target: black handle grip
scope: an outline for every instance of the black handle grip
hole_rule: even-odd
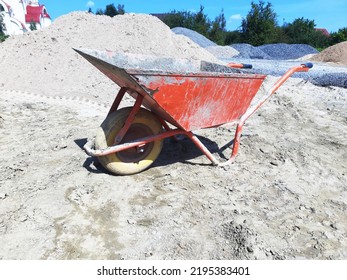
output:
[[[309,63],[311,62],[302,64],[304,66],[308,68],[312,68],[313,67],[313,63]]]
[[[253,66],[250,64],[241,64],[244,66],[241,68],[248,69],[252,69]]]

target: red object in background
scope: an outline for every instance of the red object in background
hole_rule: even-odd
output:
[[[88,142],[84,147],[88,155],[95,156],[104,156],[131,148],[140,147],[154,141],[181,134],[185,135],[191,139],[196,145],[209,159],[214,165],[223,165],[231,163],[237,155],[243,126],[245,122],[294,72],[306,72],[313,66],[311,63],[303,64],[290,68],[257,103],[250,107],[251,101],[258,91],[266,76],[257,74],[208,72],[190,73],[186,72],[178,73],[170,73],[170,71],[164,71],[124,69],[118,65],[127,63],[127,58],[120,63],[118,60],[120,56],[108,51],[103,52],[87,50],[75,50],[121,88],[110,109],[109,114],[117,110],[125,93],[129,94],[137,100],[122,128],[116,136],[116,143],[120,143],[121,139],[126,133],[131,124],[133,118],[139,110],[141,105],[149,109],[160,119],[165,131],[159,134],[108,147],[102,150],[93,150]],[[192,130],[217,126],[233,122],[237,123],[233,144],[232,153],[230,159],[224,163],[220,163],[192,132]],[[230,63],[228,67],[237,68],[251,68],[251,65]],[[174,130],[170,128],[167,122],[176,127]]]

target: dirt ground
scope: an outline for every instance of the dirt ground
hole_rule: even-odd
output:
[[[98,163],[97,159],[87,156],[81,148],[88,138],[92,138],[107,112],[109,104],[100,104],[62,94],[55,98],[51,95],[37,95],[30,92],[0,89],[0,239],[0,259],[298,259],[347,259],[347,148],[347,89],[331,87],[325,88],[314,86],[300,79],[290,79],[246,124],[241,140],[240,151],[235,163],[226,167],[214,167],[187,138],[179,142],[165,140],[163,151],[151,168],[139,174],[128,176],[109,175]],[[229,157],[231,150],[225,146],[234,136],[234,127],[224,127],[195,131],[204,144],[218,157]],[[266,89],[273,83],[274,77],[269,77],[265,84]]]

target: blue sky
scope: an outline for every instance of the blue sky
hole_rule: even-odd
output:
[[[109,4],[114,3],[117,7],[117,4],[123,4],[125,8],[126,12],[143,13],[165,13],[173,10],[182,11],[190,11],[195,12],[200,9],[200,5],[204,6],[204,11],[212,21],[220,13],[222,9],[227,20],[227,30],[235,30],[240,26],[242,17],[245,17],[250,10],[252,0],[215,0],[211,1],[199,0],[177,0],[173,1],[167,0],[122,0],[118,1],[104,0],[43,0],[39,3],[45,5],[53,20],[61,15],[76,11],[88,10],[90,6],[94,12],[99,8],[103,9]],[[279,25],[281,25],[285,22],[290,23],[297,18],[303,18],[315,21],[317,28],[325,28],[331,32],[335,32],[339,29],[347,26],[347,0],[270,0],[265,2],[270,2],[273,6],[274,11],[276,12]],[[259,3],[259,0],[254,0],[253,3]]]

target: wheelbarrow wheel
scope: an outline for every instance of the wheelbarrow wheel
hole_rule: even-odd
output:
[[[142,146],[128,149],[109,155],[98,157],[101,164],[109,171],[116,174],[127,175],[140,172],[148,168],[160,154],[162,147],[163,140],[157,140]],[[97,132],[95,140],[95,149],[103,149],[114,145],[115,138],[120,130],[124,125],[132,107],[126,107],[111,113],[103,122]],[[162,132],[162,124],[153,113],[143,108],[140,108],[127,132],[119,144],[125,143],[134,140],[157,134]]]

